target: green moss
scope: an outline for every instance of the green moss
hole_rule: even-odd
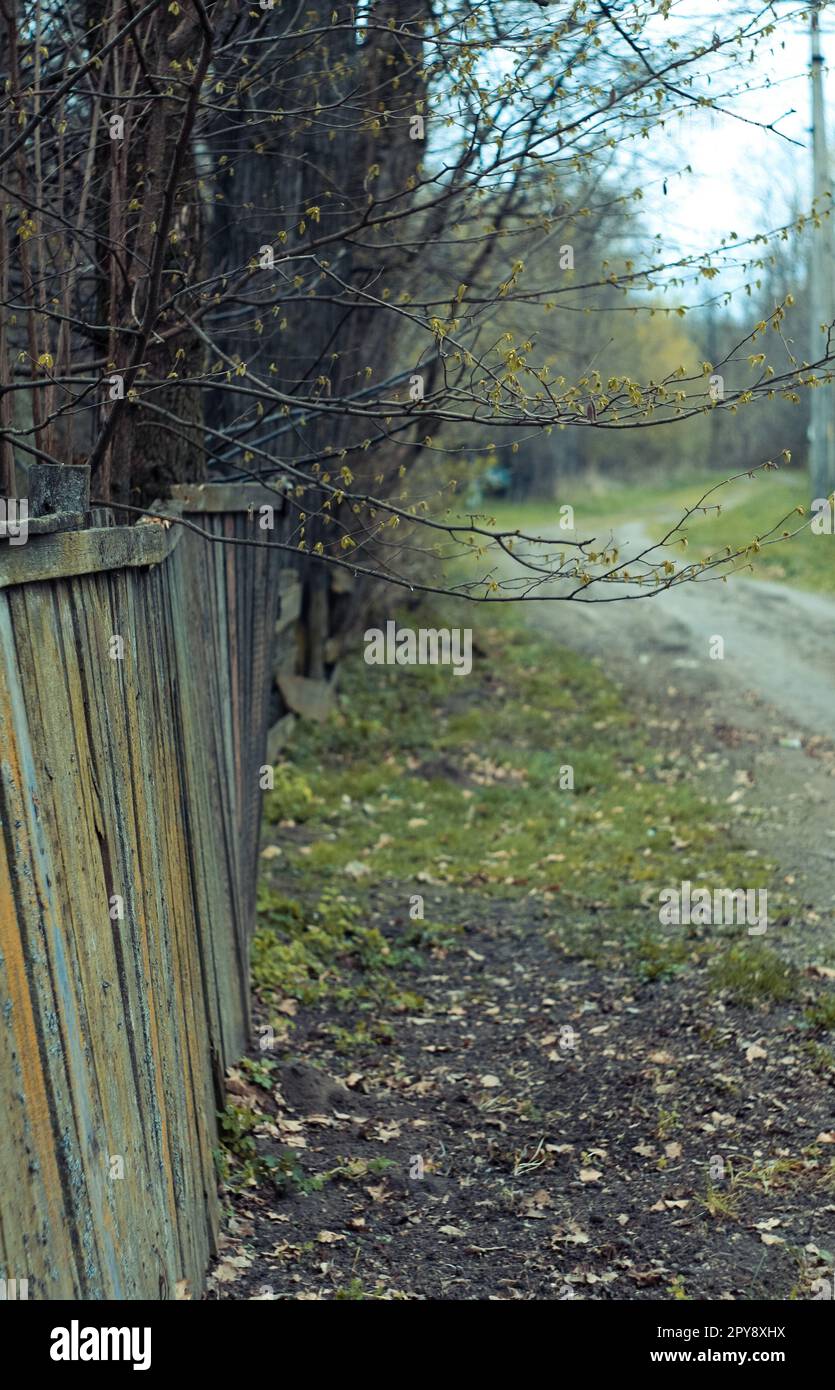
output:
[[[297,770],[286,764],[277,764],[273,770],[273,787],[264,797],[264,817],[270,823],[276,823],[280,820],[291,820],[301,823],[310,818],[317,803],[317,798],[306,778]]]
[[[382,1004],[391,1013],[418,1013],[425,1004],[420,995],[400,987],[394,975],[403,953],[394,950],[378,928],[366,922],[360,907],[332,888],[322,891],[314,908],[305,909],[298,900],[285,897],[261,883],[258,894],[258,927],[252,943],[251,964],[253,985],[263,1001],[276,1004],[285,997],[309,1004],[328,998],[338,1005],[351,1005],[370,1013]],[[382,1019],[360,1022],[351,1031],[332,1025],[336,1046],[341,1052],[391,1039],[390,1028]]]
[[[835,991],[826,991],[821,994],[810,1007],[804,1011],[804,1017],[813,1027],[828,1031],[835,1031]]]
[[[728,875],[743,867],[741,846],[736,850],[733,830],[717,822],[713,798],[690,778],[685,753],[672,765],[664,753],[648,745],[637,720],[624,706],[616,686],[594,665],[527,631],[500,625],[479,636],[490,648],[490,668],[483,661],[463,692],[440,668],[387,669],[348,664],[339,716],[327,729],[306,729],[290,755],[303,776],[316,781],[318,802],[307,823],[328,829],[292,867],[301,882],[338,880],[348,862],[358,861],[369,869],[364,885],[429,876],[443,882],[466,886],[476,877],[481,893],[506,894],[509,880],[527,888],[553,888],[567,902],[604,895],[611,903],[638,910],[644,884],[685,878],[710,852]],[[561,768],[573,768],[573,789],[561,787]],[[751,860],[744,860],[745,878],[750,883]],[[686,839],[687,853],[676,846]],[[369,708],[381,718],[368,719]]]
[[[799,978],[797,970],[768,948],[758,943],[735,945],[722,952],[710,963],[710,974],[717,988],[727,991],[735,1002],[749,1005],[761,1001],[786,1002],[797,997],[799,990]]]
[[[387,941],[369,922],[368,890],[397,895],[404,917],[411,895],[466,891],[482,906],[489,897],[547,915],[557,947],[604,961],[618,955],[648,979],[676,973],[704,954],[706,941],[658,926],[659,890],[684,879],[771,888],[771,866],[752,858],[737,821],[716,800],[712,784],[693,773],[687,749],[672,751],[656,740],[598,664],[559,647],[549,635],[530,630],[516,614],[479,611],[473,672],[459,681],[444,667],[367,667],[358,652],[344,664],[337,712],[327,725],[302,724],[288,753],[281,785],[316,787],[314,800],[305,799],[304,842],[282,837],[281,895],[262,889],[253,965],[257,987],[310,1002],[325,993],[344,1000],[352,988],[363,1002],[386,1000],[388,1007],[412,1010],[412,1000],[398,997],[393,972],[416,952],[456,949],[455,933],[411,920]],[[403,619],[413,625],[445,626],[463,620],[459,608],[453,616],[423,611]],[[276,791],[270,814],[285,819]]]
[[[636,944],[634,950],[634,961],[639,974],[650,980],[667,977],[681,972],[685,967],[692,954],[691,949],[683,940],[667,940],[644,935]]]

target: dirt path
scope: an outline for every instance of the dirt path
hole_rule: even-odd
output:
[[[661,710],[684,717],[707,749],[729,744],[736,748],[735,771],[748,775],[738,795],[744,806],[757,803],[757,822],[750,828],[751,842],[774,857],[806,903],[814,903],[823,915],[823,936],[835,941],[832,905],[835,901],[835,750],[835,601],[782,585],[736,576],[727,581],[686,584],[644,602],[542,606],[537,616],[561,643],[590,656]],[[650,542],[633,527],[618,538],[624,554],[634,553]],[[717,660],[710,656],[712,639],[722,637],[725,653]]]
[[[732,716],[744,709],[752,697],[773,707],[789,728],[829,738],[835,725],[835,601],[775,583],[734,576],[727,581],[703,581],[682,585],[646,601],[557,606],[544,611],[560,640],[585,651],[602,651],[627,671],[637,663],[648,665],[658,687],[676,673],[680,682],[715,692]],[[650,542],[632,529],[617,538],[625,557]],[[718,660],[709,656],[712,637],[722,636],[725,656]],[[696,672],[711,679],[699,681]]]
[[[279,1200],[263,1190],[238,1199],[215,1282],[217,1296],[274,1298],[623,1299],[809,1297],[816,1278],[830,1278],[835,1232],[835,1194],[823,1179],[827,1149],[814,1141],[825,1131],[835,1143],[834,1093],[805,1063],[787,1016],[766,1023],[748,1012],[717,1011],[705,988],[683,989],[662,981],[639,987],[622,971],[555,959],[553,942],[516,903],[481,905],[475,922],[471,903],[446,901],[445,912],[466,911],[466,945],[413,975],[409,983],[431,1001],[428,1010],[398,1026],[393,1044],[348,1073],[321,1033],[321,1019],[305,1016],[296,1043],[301,1060],[284,1068],[271,1095],[249,1088],[276,1136],[294,1145],[309,1186]],[[379,919],[392,923],[392,906],[378,901]]]
[[[291,1041],[275,1055],[258,1051],[230,1077],[237,1175],[210,1297],[275,1299],[806,1299],[831,1295],[835,1274],[835,1018],[808,1012],[832,977],[833,752],[821,714],[834,678],[823,649],[833,606],[782,592],[769,598],[738,583],[641,604],[537,608],[539,631],[584,651],[621,682],[651,742],[686,751],[694,777],[707,786],[733,841],[778,862],[790,909],[768,932],[768,960],[794,959],[793,990],[784,993],[781,971],[760,994],[757,959],[742,944],[737,995],[718,986],[698,930],[689,934],[678,965],[656,969],[651,947],[637,970],[620,948],[632,921],[614,906],[618,871],[612,867],[611,897],[522,889],[489,896],[478,873],[455,886],[433,873],[375,881],[362,897],[364,922],[402,958],[398,1004],[370,992],[358,950],[346,949],[346,974],[324,1002],[280,1005],[292,1019]],[[340,839],[340,821],[329,819],[317,829],[290,828],[276,839],[284,856]],[[413,951],[408,905],[417,886],[426,897],[426,915],[448,927]],[[447,741],[431,772],[468,797],[467,767]],[[764,659],[777,610],[792,615],[781,634],[783,671]],[[483,677],[492,722],[500,716],[494,673]],[[725,661],[707,659],[707,637],[725,636]],[[393,800],[373,832],[396,830]],[[819,691],[809,719],[800,699],[805,685]],[[504,853],[496,840],[483,844],[486,868]],[[502,767],[480,759],[491,783]],[[592,744],[601,725],[583,720]]]

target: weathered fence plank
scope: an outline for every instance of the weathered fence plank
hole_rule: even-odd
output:
[[[0,569],[0,588],[55,578],[94,573],[100,570],[125,566],[144,566],[161,562],[179,538],[176,528],[169,529],[155,524],[134,527],[115,527],[98,530],[68,531],[45,535],[32,535],[25,546],[3,548]]]
[[[209,543],[180,527],[144,524],[30,537],[25,546],[0,549],[0,1106],[0,1278],[28,1280],[30,1298],[170,1298],[181,1280],[198,1293],[216,1233],[215,1116],[223,1069],[242,1052],[248,1033],[248,948],[252,928],[260,799],[258,769],[265,759],[271,663],[265,642],[275,626],[281,551]],[[200,490],[201,525],[217,534],[270,539],[252,520],[252,493]]]

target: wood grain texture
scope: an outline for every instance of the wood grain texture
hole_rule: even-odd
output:
[[[28,1279],[30,1299],[171,1299],[180,1280],[197,1296],[216,1240],[218,1213],[213,1156],[224,1069],[243,1052],[249,1033],[248,959],[253,926],[261,792],[257,772],[265,761],[272,660],[267,645],[278,615],[281,551],[213,545],[182,528],[145,524],[42,536],[0,554],[0,1108],[0,1278]],[[243,497],[227,512],[209,507],[203,523],[218,534],[253,535],[256,524]],[[125,645],[121,659],[112,656],[114,636]]]

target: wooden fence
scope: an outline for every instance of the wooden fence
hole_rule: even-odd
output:
[[[199,1295],[219,1219],[213,1154],[223,1069],[244,1051],[248,1033],[248,946],[253,923],[260,799],[259,768],[265,762],[275,630],[286,551],[208,543],[182,527],[150,521],[123,528],[101,513],[92,528],[30,534],[26,545],[0,548],[0,1109],[0,1278],[27,1282],[30,1299],[136,1299]],[[255,486],[175,488],[173,505],[215,535],[281,540],[287,523],[279,496]],[[274,531],[259,528],[259,506],[265,501],[275,508]]]

